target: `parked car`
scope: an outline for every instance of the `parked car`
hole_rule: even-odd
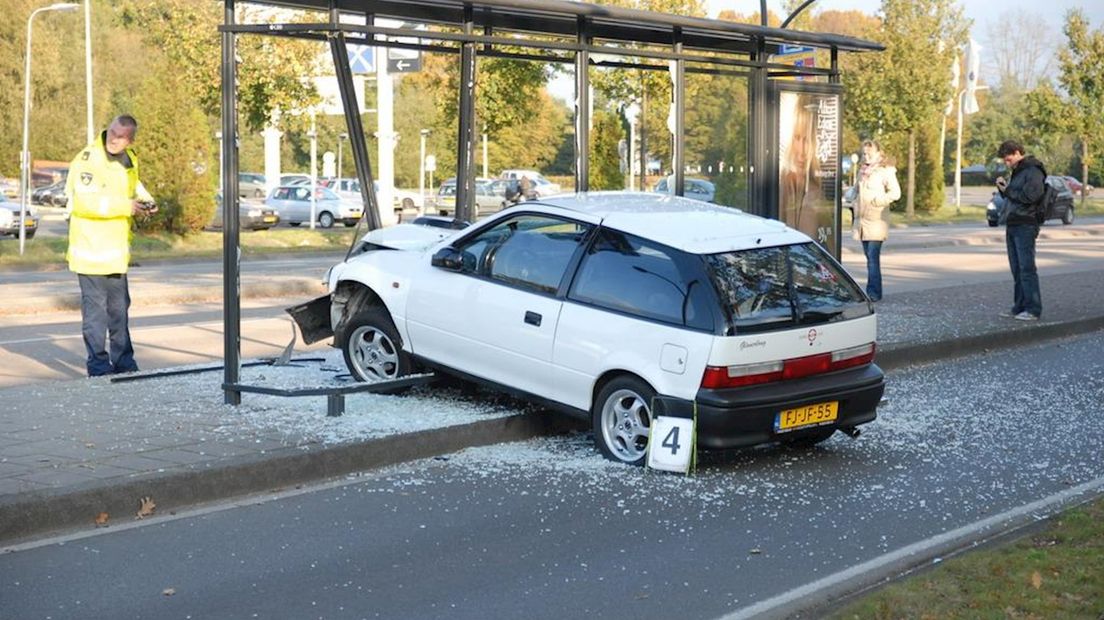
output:
[[[308,344],[333,335],[352,375],[362,381],[389,380],[429,368],[493,386],[591,421],[598,449],[612,460],[640,465],[646,457],[654,396],[661,395],[696,408],[698,446],[725,448],[777,441],[798,446],[822,442],[839,429],[857,436],[856,426],[873,420],[885,385],[882,371],[874,364],[876,328],[874,307],[845,269],[809,237],[776,221],[693,200],[638,192],[597,192],[530,201],[440,238],[409,223],[376,232],[372,245],[329,270],[329,304],[310,304],[320,316],[296,316]]]
[[[0,236],[10,235],[18,238],[20,227],[20,214],[24,214],[24,236],[29,239],[34,237],[38,227],[39,219],[32,205],[23,213],[21,204],[10,199],[0,192]]]
[[[707,202],[714,202],[715,194],[715,186],[712,182],[702,179],[684,177],[683,185],[684,189],[683,193],[684,197]],[[674,194],[674,175],[670,175],[660,179],[654,187],[652,191],[660,193]]]
[[[501,210],[504,204],[504,198],[497,193],[493,181],[484,178],[480,178],[475,180],[475,202],[478,212],[485,213]],[[439,188],[436,196],[435,208],[439,215],[448,215],[455,212],[457,187],[455,178],[449,178]]]
[[[0,174],[0,194],[7,198],[12,199],[18,198],[20,194],[20,180],[15,178],[7,178]]]
[[[1062,176],[1072,193],[1076,197],[1080,197],[1083,189],[1085,192],[1085,196],[1091,195],[1094,188],[1090,185],[1083,184],[1076,178],[1072,176]]]
[[[1075,218],[1075,211],[1073,195],[1064,177],[1052,175],[1046,177],[1046,183],[1054,187],[1058,192],[1056,201],[1047,207],[1046,221],[1057,219],[1061,220],[1063,224],[1068,225],[1073,223]],[[986,219],[990,227],[998,226],[1000,214],[1004,206],[1004,199],[998,192],[994,191],[986,209]]]
[[[362,201],[359,179],[353,178],[331,178],[319,183],[337,192],[341,197],[358,202]],[[420,209],[423,201],[421,196],[417,192],[395,188],[393,188],[393,209],[398,210],[407,210]],[[379,182],[374,180],[373,185],[378,195],[380,188]]]
[[[265,201],[265,205],[275,210],[282,221],[286,221],[290,226],[298,226],[304,222],[309,224],[311,219],[311,187],[302,185],[278,186]],[[354,226],[362,215],[363,210],[360,203],[342,199],[330,188],[316,187],[315,192],[315,216],[317,224],[323,228],[330,228],[338,221],[348,226]]]
[[[57,197],[64,197],[66,181],[63,180],[34,189],[31,193],[31,203],[38,205],[53,205],[54,201]],[[62,198],[62,203],[66,202],[66,199]]]
[[[277,225],[280,220],[278,212],[272,207],[239,202],[239,227],[243,230],[266,230]],[[214,229],[221,229],[223,224],[223,204],[221,191],[215,196],[216,206],[215,212],[208,227]]]
[[[507,179],[520,180],[523,176],[528,177],[535,187],[533,189],[536,198],[549,196],[561,193],[562,190],[560,185],[550,181],[540,173],[534,170],[520,169],[509,169],[501,171],[500,175],[500,179]]]
[[[301,174],[285,174],[280,176],[280,185],[310,185],[311,181],[311,177],[309,175]]]
[[[239,190],[239,196],[242,198],[264,198],[266,194],[266,180],[263,174],[248,172],[242,172],[238,174]]]

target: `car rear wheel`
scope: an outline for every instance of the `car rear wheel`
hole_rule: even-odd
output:
[[[1061,220],[1064,225],[1069,225],[1073,223],[1075,218],[1074,213],[1074,207],[1070,206],[1063,214]]]
[[[414,202],[411,198],[407,197],[402,199],[401,206],[403,210],[411,210],[415,207]]]
[[[263,198],[265,195],[264,191],[260,189],[256,189],[252,195],[256,198]]]
[[[630,376],[622,376],[614,379],[603,387],[594,402],[592,412],[594,439],[601,453],[609,459],[634,465],[643,465],[646,455],[652,416],[649,408],[656,392],[641,379]]]
[[[988,223],[989,227],[996,227],[998,226],[998,222],[997,221],[989,220]]]
[[[299,222],[288,222],[288,225],[292,227],[296,227],[300,226],[301,223]]]
[[[335,222],[335,220],[332,214],[328,212],[322,212],[318,217],[318,223],[320,227],[325,228],[332,228]]]
[[[363,310],[351,319],[342,330],[340,345],[348,368],[355,380],[371,382],[393,380],[411,373],[412,365],[410,355],[401,348],[401,343],[396,327],[385,309],[379,306],[373,306]],[[409,388],[399,388],[380,392],[390,394],[402,392]]]

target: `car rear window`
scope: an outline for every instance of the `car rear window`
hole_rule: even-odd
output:
[[[817,245],[811,243],[745,250],[705,256],[706,260],[733,333],[764,331],[840,320],[871,314],[872,310],[858,286],[834,260]]]

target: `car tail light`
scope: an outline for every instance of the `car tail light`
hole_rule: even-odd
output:
[[[703,388],[712,389],[740,387],[767,383],[810,376],[866,365],[873,361],[876,348],[874,343],[868,343],[863,345],[828,353],[789,359],[781,361],[729,366],[710,366],[706,368],[701,384]]]

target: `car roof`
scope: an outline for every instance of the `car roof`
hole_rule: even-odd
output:
[[[666,194],[645,192],[588,192],[559,195],[525,203],[515,209],[524,209],[538,204],[587,215],[601,220],[603,225],[631,234],[643,237],[690,253],[707,254],[760,247],[766,247],[808,242],[810,238],[778,221],[745,213],[737,209]]]

